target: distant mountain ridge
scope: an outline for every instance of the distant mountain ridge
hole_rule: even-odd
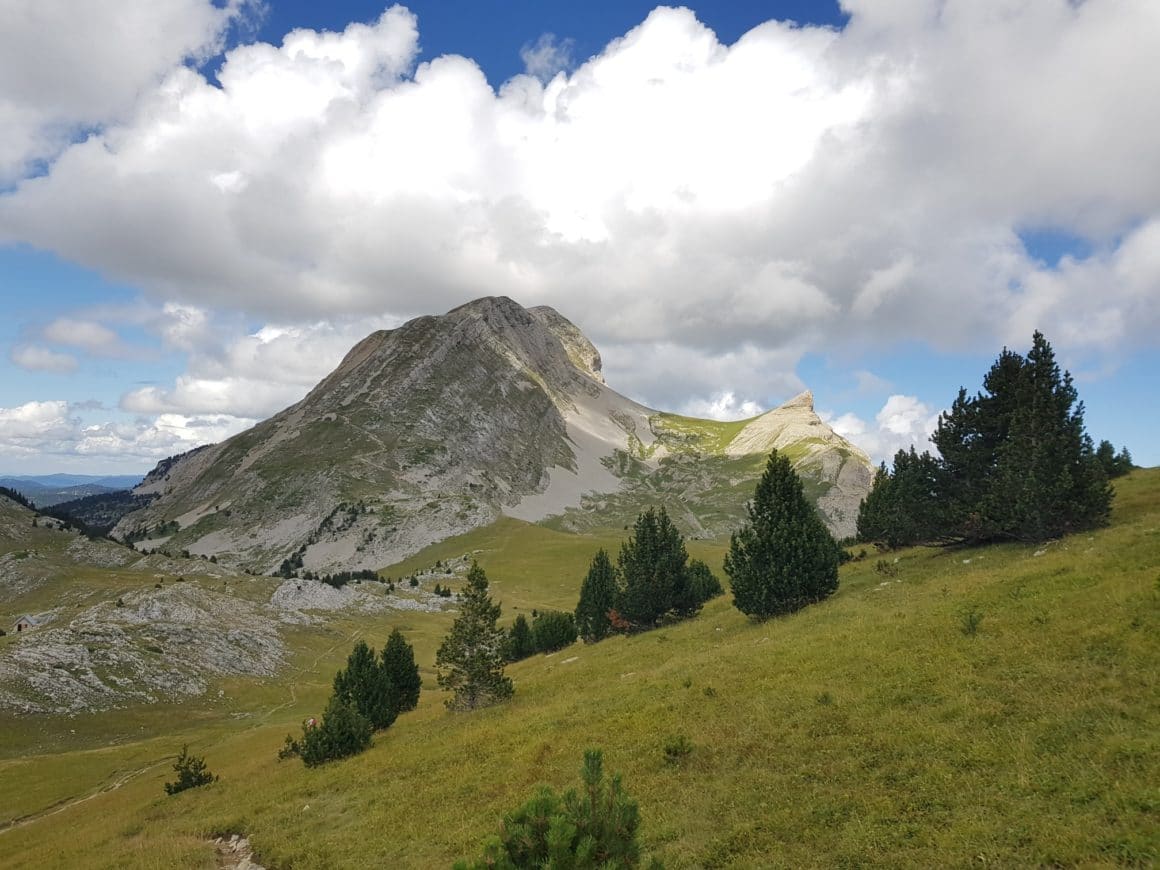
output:
[[[620,527],[645,506],[662,503],[689,534],[724,535],[738,524],[770,448],[788,450],[826,520],[840,537],[852,533],[858,504],[869,488],[873,470],[866,455],[833,432],[815,415],[809,392],[751,421],[723,423],[660,413],[619,394],[604,383],[599,352],[574,324],[549,307],[524,308],[507,297],[486,297],[437,316],[424,316],[365,338],[303,400],[237,436],[161,463],[134,492],[158,496],[152,504],[123,518],[113,533],[217,557],[255,570],[274,571],[286,558],[313,571],[373,567],[392,563],[436,541],[487,524],[504,515],[574,531],[596,526]]]
[[[114,489],[130,489],[142,481],[142,475],[90,475],[56,473],[45,475],[6,475],[0,476],[1,485],[12,486],[6,481],[14,481],[46,488],[60,488],[85,485],[94,485]]]
[[[110,475],[106,476],[61,474],[32,476],[12,475],[0,478],[0,485],[20,493],[41,508],[52,507],[59,504],[96,495],[103,495],[116,492],[126,492],[142,481],[141,475]]]

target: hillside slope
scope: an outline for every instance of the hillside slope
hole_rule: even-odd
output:
[[[274,759],[283,735],[324,699],[325,678],[303,705],[285,709],[266,725],[189,737],[221,781],[173,798],[163,796],[164,765],[148,768],[116,790],[0,836],[0,845],[14,867],[212,865],[211,834],[248,833],[260,860],[272,867],[439,867],[476,852],[480,840],[541,781],[559,788],[575,784],[583,748],[597,746],[640,804],[645,848],[672,868],[714,867],[1153,866],[1160,858],[1160,630],[1160,469],[1150,469],[1119,480],[1111,528],[1038,547],[1007,545],[972,550],[914,549],[843,565],[838,595],[791,617],[753,624],[719,598],[694,620],[643,635],[570,648],[510,667],[517,693],[510,704],[469,714],[450,715],[428,681],[419,710],[405,715],[362,756],[314,770]],[[526,574],[542,584],[541,606],[563,606],[571,597],[546,554],[581,538],[513,524],[501,550],[477,554],[499,588],[507,588],[509,567],[536,561]],[[664,746],[683,735],[693,750],[675,765],[666,762]]]
[[[147,704],[171,704],[201,697],[225,679],[272,678],[286,667],[294,652],[290,635],[315,624],[324,630],[347,614],[439,610],[446,604],[423,589],[389,590],[381,584],[350,585],[337,590],[321,583],[252,577],[207,560],[140,553],[106,540],[91,540],[0,495],[0,627],[9,634],[0,637],[0,731],[16,717],[89,714]],[[15,624],[26,617],[31,624],[19,632]]]
[[[600,354],[573,324],[549,307],[526,309],[506,297],[487,297],[438,316],[422,317],[367,337],[299,403],[227,441],[162,463],[135,491],[158,499],[121,520],[114,533],[204,555],[263,572],[275,571],[287,559],[312,571],[381,567],[435,542],[508,516],[570,530],[621,526],[645,506],[664,502],[688,533],[713,538],[736,526],[765,456],[774,445],[791,451],[824,517],[839,536],[852,534],[858,503],[868,490],[873,472],[867,456],[832,432],[815,414],[809,393],[750,422],[726,424],[677,417],[651,410],[615,392],[602,381]]]

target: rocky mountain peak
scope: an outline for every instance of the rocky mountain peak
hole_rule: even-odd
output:
[[[807,389],[784,403],[775,410],[805,409],[810,411],[814,411],[814,398],[812,392]]]
[[[474,300],[442,315],[420,317],[363,339],[303,400],[247,431],[160,467],[146,482],[158,500],[121,520],[116,533],[263,571],[327,571],[383,567],[438,541],[508,516],[537,523],[565,516],[560,528],[621,527],[641,509],[672,496],[690,531],[711,536],[725,532],[745,508],[734,478],[759,474],[762,457],[772,448],[799,445],[800,468],[825,488],[859,499],[868,486],[870,467],[852,449],[816,416],[809,391],[753,421],[726,444],[711,421],[686,421],[646,408],[605,385],[599,352],[577,326],[548,305],[527,309],[505,295]],[[837,529],[848,522],[849,506],[829,507],[818,503]],[[687,477],[679,495],[666,493],[674,467]]]
[[[601,384],[605,383],[602,371],[602,362],[599,352],[589,339],[570,321],[549,306],[538,306],[530,309],[529,313],[548,328],[560,341],[574,366]]]

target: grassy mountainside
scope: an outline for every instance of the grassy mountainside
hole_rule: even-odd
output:
[[[541,780],[560,788],[575,783],[583,748],[597,745],[640,803],[646,848],[671,867],[870,866],[1152,866],[1160,856],[1160,469],[1121,479],[1111,527],[1038,548],[1010,545],[968,551],[913,549],[844,566],[837,596],[790,618],[751,624],[722,597],[689,623],[533,658],[510,668],[518,692],[512,704],[470,714],[445,713],[428,668],[449,614],[408,615],[401,626],[415,638],[426,686],[419,710],[404,716],[362,756],[315,770],[274,759],[283,735],[322,703],[331,672],[357,633],[380,645],[389,623],[349,622],[335,632],[329,652],[320,641],[279,684],[260,684],[248,719],[174,720],[173,734],[11,760],[0,764],[0,805],[30,815],[129,777],[119,787],[0,835],[4,863],[17,867],[216,866],[208,835],[244,830],[267,867],[438,867],[474,852],[480,839]],[[507,607],[571,605],[587,553],[615,536],[588,539],[512,522],[447,543],[447,555],[476,550]],[[221,781],[171,798],[162,793],[166,763],[187,739]],[[695,748],[680,764],[666,764],[663,745],[682,734]],[[77,724],[42,720],[40,729],[68,730]]]

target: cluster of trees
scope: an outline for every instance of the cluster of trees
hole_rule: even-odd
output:
[[[530,624],[524,614],[519,614],[507,634],[507,661],[515,662],[539,653],[550,653],[570,645],[576,641],[579,633],[572,613],[559,611],[533,611],[533,618]]]
[[[0,486],[0,496],[5,497],[30,510],[36,511],[37,509],[24,495],[17,491],[5,486]]]
[[[302,575],[303,579],[314,580],[329,585],[334,588],[339,589],[354,581],[380,581],[377,572],[369,569],[363,569],[354,571],[344,571],[331,574],[320,575],[313,572],[307,571]]]
[[[116,491],[90,495],[57,504],[41,510],[41,513],[72,524],[89,538],[106,538],[120,519],[133,511],[146,507],[159,497],[155,494],[137,495],[128,491]]]
[[[180,531],[180,523],[176,520],[158,523],[154,528],[147,525],[139,527],[126,534],[125,541],[130,544],[142,540],[173,535]]]
[[[484,841],[481,858],[473,862],[457,862],[455,870],[515,870],[519,868],[570,868],[574,870],[599,870],[603,868],[636,868],[640,865],[641,851],[638,836],[640,817],[638,803],[623,791],[619,774],[606,783],[603,772],[602,753],[598,750],[586,750],[582,771],[583,787],[580,792],[570,788],[562,797],[545,785],[524,805],[505,815],[498,833]],[[654,860],[651,866],[656,869],[660,864]]]
[[[1121,450],[1117,454],[1112,443],[1107,440],[1101,440],[1096,449],[1095,455],[1109,480],[1128,474],[1134,467],[1131,455],[1126,446],[1121,447]]]
[[[389,728],[400,713],[414,709],[418,704],[421,682],[412,647],[399,630],[395,628],[379,656],[363,640],[357,644],[348,657],[347,666],[335,675],[331,697],[320,722],[304,724],[301,738],[296,741],[289,735],[279,757],[300,756],[308,767],[359,753],[370,745],[373,731]]]
[[[970,397],[963,388],[949,411],[941,415],[933,438],[939,457],[912,449],[895,454],[892,471],[882,464],[858,517],[858,538],[894,547],[926,542],[978,543],[1001,540],[1036,542],[1106,523],[1113,495],[1107,477],[1131,470],[1131,458],[1125,447],[1117,456],[1110,443],[1103,442],[1098,452],[1084,429],[1083,408],[1069,373],[1060,370],[1048,341],[1037,330],[1027,356],[1004,349],[983,380],[983,390]]]
[[[662,506],[659,511],[651,508],[638,516],[629,539],[623,544],[615,568],[603,548],[595,554],[583,583],[574,616],[578,633],[588,642],[597,641],[615,632],[648,630],[667,620],[683,619],[695,615],[706,601],[723,592],[720,582],[703,562],[689,559],[683,539]]]

